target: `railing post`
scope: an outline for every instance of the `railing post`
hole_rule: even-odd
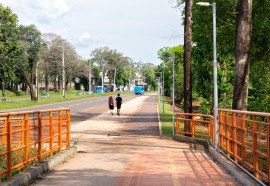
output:
[[[246,160],[246,114],[242,114],[241,129],[241,135],[242,133],[241,137],[242,149],[241,155],[242,161],[243,164]]]
[[[186,121],[187,117],[185,113],[184,115],[183,121],[184,125],[184,131],[183,132],[185,136],[187,136],[186,127],[187,124],[188,126],[188,121]]]
[[[214,124],[214,119],[215,118],[211,117],[211,140],[213,144],[215,140]]]
[[[10,178],[11,177],[12,167],[12,129],[11,118],[10,114],[8,114],[7,119],[7,161],[6,163],[8,172],[7,174],[7,178]]]
[[[58,132],[59,132],[58,135],[58,149],[61,150],[62,146],[62,121],[63,123],[62,112],[61,111],[57,112],[59,113],[59,117]]]
[[[237,162],[238,161],[237,156],[237,144],[236,139],[237,137],[236,132],[237,128],[236,123],[237,118],[235,117],[237,117],[236,113],[233,113],[233,118],[232,127],[232,131],[233,147],[233,152],[234,160]]]
[[[24,123],[24,119],[23,119],[16,121],[21,123],[19,124],[18,122],[18,127],[19,125],[22,132],[20,134],[21,137],[20,142],[20,146],[24,145],[25,141],[24,143],[25,137],[25,133],[23,132],[25,128]]]
[[[25,136],[25,140],[24,138],[25,144],[25,159],[26,163],[25,164],[24,169],[27,169],[28,168],[29,156],[29,150],[30,146],[29,148],[30,137],[29,124],[28,118],[28,114],[29,113],[25,114],[24,118],[24,122]]]
[[[225,150],[226,148],[227,155],[230,157],[231,156],[230,153],[228,153],[230,149],[230,139],[229,135],[230,137],[229,129],[229,125],[230,121],[229,123],[230,119],[229,120],[230,116],[230,115],[228,111],[226,111],[226,116],[225,123],[226,123],[225,127],[225,131],[226,145]]]
[[[70,146],[70,109],[69,109],[66,111],[67,115],[67,121],[66,128],[67,126],[66,132],[67,130],[66,134],[66,138],[67,142],[66,143],[66,147],[69,148]]]
[[[209,121],[207,126],[208,128],[208,136],[212,141],[211,136],[211,130],[210,132],[211,128],[211,117],[208,119],[210,119],[210,123]]]
[[[219,115],[218,119],[219,117],[219,124],[220,122],[219,127],[220,127],[219,134],[220,135],[219,142],[219,146],[222,148],[224,148],[224,129],[223,128],[224,124],[223,111],[220,111]]]
[[[54,137],[54,128],[52,120],[52,111],[49,111],[49,125],[50,129],[49,127],[50,142],[49,146],[50,152],[50,156],[54,155],[53,154],[53,150],[52,152],[53,147]]]
[[[252,134],[253,138],[252,136],[253,148],[253,169],[255,177],[257,178],[259,177],[258,170],[258,161],[257,146],[258,145],[257,142],[257,133],[256,135],[257,127],[257,120],[255,115],[252,115]]]
[[[191,118],[190,126],[191,130],[191,135],[194,139],[195,135],[195,127],[194,120],[194,116],[192,113]]]
[[[179,114],[177,112],[176,117],[176,135],[180,134],[179,133]]]
[[[267,160],[268,164],[268,168],[267,166],[268,170],[268,183],[270,183],[270,168],[269,164],[270,160],[270,117],[266,118],[268,119],[267,126],[267,148],[268,146],[267,151],[267,158],[268,162]]]
[[[40,111],[38,113],[38,161],[41,162],[42,158],[42,115]]]
[[[3,124],[3,133],[6,134],[2,136],[3,145],[6,149],[7,147],[7,122],[8,124],[7,119],[4,119]]]

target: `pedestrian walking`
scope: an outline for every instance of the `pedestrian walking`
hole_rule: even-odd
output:
[[[108,102],[109,108],[112,115],[113,115],[114,105],[114,101],[112,96],[110,96]]]
[[[117,96],[119,97],[116,97],[117,113],[117,115],[120,116],[120,111],[122,103],[122,97],[121,99],[119,92]]]

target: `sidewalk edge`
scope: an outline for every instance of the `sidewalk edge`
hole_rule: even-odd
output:
[[[222,155],[218,152],[210,145],[209,146],[209,154],[224,168],[238,181],[241,185],[250,186],[258,185],[258,182],[257,182],[249,176],[243,171],[238,167],[235,165],[224,156]]]
[[[43,174],[54,168],[52,167],[54,167],[67,159],[77,153],[77,147],[75,146],[73,146],[68,149],[63,150],[63,151],[56,155],[41,163],[38,163],[32,167],[23,172],[19,173],[19,174],[12,177],[7,181],[0,184],[3,186],[22,186],[29,185],[34,180],[38,178]]]

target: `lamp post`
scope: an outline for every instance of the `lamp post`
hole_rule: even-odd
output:
[[[103,75],[104,67],[104,63],[102,63],[102,88],[101,92],[103,95],[104,82],[104,73]]]
[[[164,113],[164,93],[165,89],[164,84],[164,60],[163,63],[163,71],[162,84],[162,97],[163,111],[163,120],[165,116]]]
[[[64,52],[64,46],[62,42],[62,76],[63,86],[62,84],[63,88],[63,97],[65,98],[66,97],[65,90],[65,67]]]
[[[129,93],[131,90],[131,84],[130,80],[131,76],[131,69],[129,69]]]
[[[39,101],[39,91],[38,78],[38,69],[39,61],[37,61],[36,66],[36,73],[35,71],[36,75],[35,79],[36,77],[36,93],[37,101]]]
[[[214,2],[211,4],[207,2],[197,2],[199,3],[195,3],[200,6],[204,6],[209,7],[207,6],[212,6],[213,18],[213,70],[214,88],[214,108],[213,106],[214,113],[214,117],[215,135],[215,149],[218,150],[219,132],[218,127],[218,93],[217,74],[217,69],[216,44],[216,3]]]
[[[91,79],[92,73],[91,75],[92,68],[91,59],[89,59],[89,90],[88,91],[91,96]]]
[[[65,89],[65,67],[64,52],[64,44],[63,41],[61,46],[57,46],[62,48],[62,85],[63,93],[62,94],[64,98],[66,98]]]
[[[114,93],[116,89],[115,90],[116,86],[115,88],[116,85],[115,83],[116,81],[116,68],[115,66],[114,75],[114,79],[113,84],[114,82],[113,91]]]
[[[173,118],[172,129],[172,133],[174,137],[175,121],[175,71],[174,66],[175,56],[174,54],[170,54],[172,62],[173,68],[172,66],[173,70],[173,93],[172,98],[173,96],[172,100],[173,98]]]

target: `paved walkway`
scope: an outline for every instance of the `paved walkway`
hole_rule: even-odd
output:
[[[168,139],[159,137],[159,128],[157,114],[157,107],[155,101],[156,95],[144,95],[124,104],[123,103],[121,116],[113,115],[107,112],[93,119],[80,123],[72,128],[72,138],[77,140],[78,153],[66,162],[56,167],[51,173],[46,175],[43,179],[39,180],[33,185],[48,186],[53,186],[57,185],[66,186],[154,186],[214,185],[240,185],[218,165],[202,150],[198,150],[190,149],[189,145]]]

